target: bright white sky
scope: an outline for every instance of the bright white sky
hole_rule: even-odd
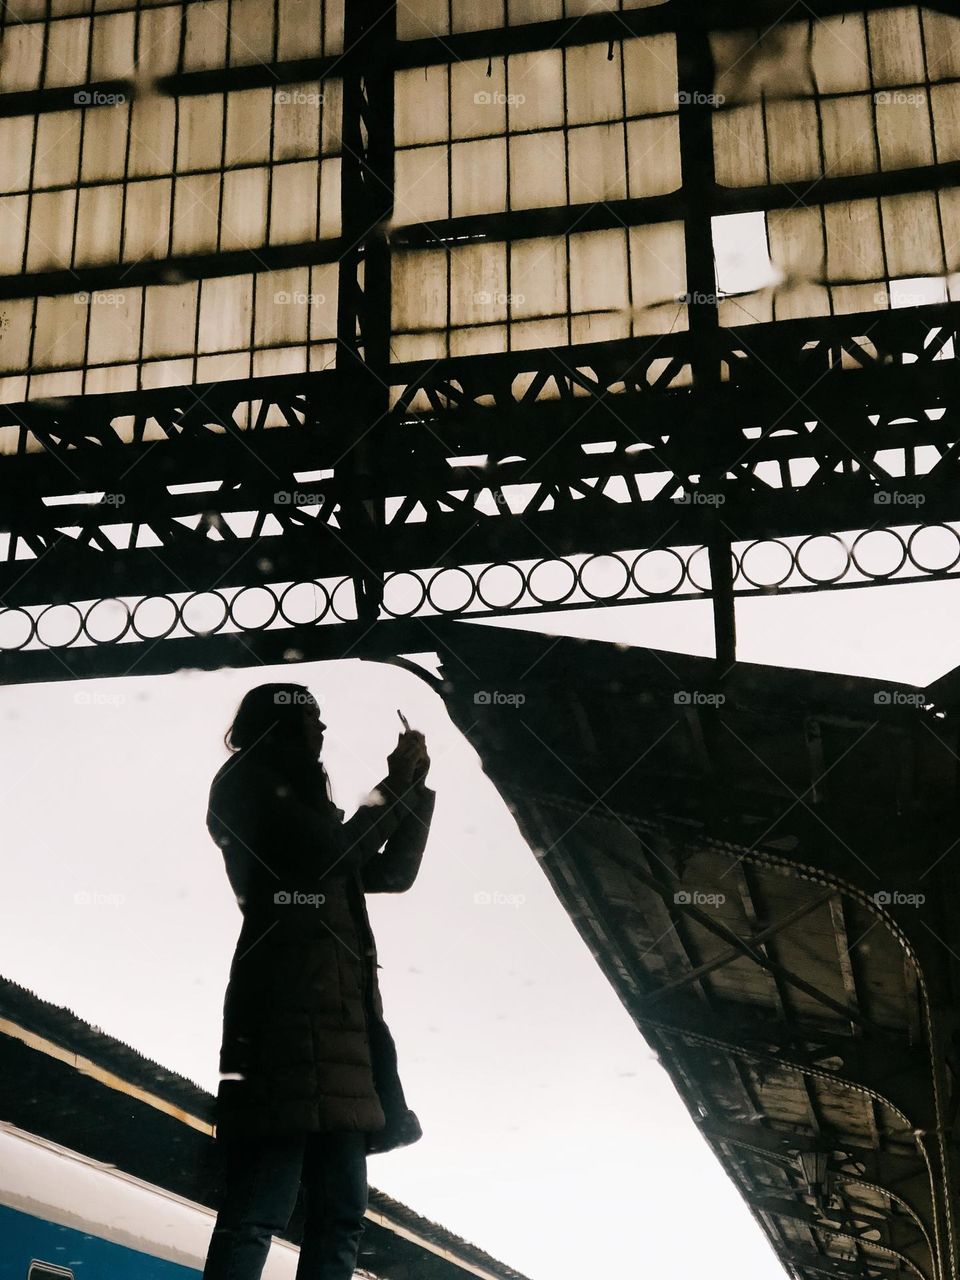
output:
[[[434,829],[419,880],[407,895],[370,897],[386,1014],[397,1041],[402,1079],[426,1134],[418,1145],[370,1158],[370,1182],[537,1280],[635,1274],[642,1246],[644,1271],[662,1280],[780,1280],[782,1273],[747,1210],[700,1138],[669,1083],[558,903],[473,751],[454,730],[439,699],[417,678],[393,666],[349,661],[284,669],[316,691],[329,727],[326,757],[338,800],[348,810],[378,778],[397,731],[397,706],[427,735],[438,798]],[[281,673],[274,668],[157,678],[0,688],[6,893],[0,899],[0,971],[214,1091],[223,993],[240,917],[204,822],[207,787],[224,754],[221,737],[244,690]],[[955,666],[960,583],[950,582],[738,603],[740,658],[925,683]],[[713,652],[709,605],[694,601],[609,609],[530,620],[529,627],[704,654]],[[524,896],[520,905],[477,905],[474,895],[483,890]],[[75,894],[119,895],[116,903],[83,904]]]

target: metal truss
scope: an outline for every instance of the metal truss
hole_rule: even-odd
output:
[[[791,13],[787,0],[748,0],[737,6],[677,0],[647,9],[400,42],[391,0],[349,0],[342,56],[172,75],[155,88],[177,96],[332,75],[343,80],[341,238],[325,242],[134,266],[128,282],[319,261],[339,262],[336,368],[325,372],[4,406],[0,420],[0,681],[241,663],[273,656],[381,652],[428,639],[437,621],[679,599],[712,599],[719,658],[735,657],[734,600],[738,595],[844,588],[951,576],[960,564],[955,362],[960,310],[954,305],[723,329],[718,322],[710,217],[795,199],[784,187],[728,193],[715,185],[711,135],[709,30],[716,25],[770,23]],[[393,228],[393,72],[400,68],[668,31],[678,33],[683,186],[669,196],[581,208],[532,211]],[[514,238],[666,219],[684,220],[689,329],[650,338],[408,364],[390,363],[391,253],[418,245],[450,246],[466,237]],[[931,187],[954,170],[932,168],[830,180],[809,199]],[[109,285],[112,268],[0,278],[2,298]],[[63,109],[68,90],[0,96],[2,114]],[[858,8],[845,0],[821,0],[807,10],[825,15]]]
[[[216,650],[230,637],[292,630],[287,645],[312,655],[331,651],[328,625],[413,622],[714,596],[712,547],[732,547],[729,584],[736,595],[828,589],[951,577],[960,564],[957,400],[954,350],[960,335],[960,305],[716,330],[708,340],[720,375],[702,392],[690,374],[696,351],[692,332],[589,346],[391,366],[368,367],[365,353],[379,341],[362,330],[366,291],[344,318],[360,335],[340,368],[328,372],[9,406],[0,410],[0,669],[5,679],[52,678],[81,670],[121,673],[132,660],[117,644],[197,638]],[[66,652],[80,645],[102,651],[75,661]],[[344,421],[373,426],[346,436]]]

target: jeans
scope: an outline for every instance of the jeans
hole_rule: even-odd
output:
[[[225,1161],[225,1189],[203,1272],[203,1280],[259,1280],[270,1248],[271,1236],[285,1230],[295,1206],[302,1181],[305,1195],[305,1223],[296,1280],[352,1280],[368,1202],[365,1133],[340,1131],[264,1138],[222,1138]]]

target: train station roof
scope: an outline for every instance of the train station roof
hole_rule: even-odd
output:
[[[740,663],[725,671],[712,659],[484,626],[458,629],[457,642],[442,653],[443,692],[454,721],[472,742],[562,904],[791,1276],[801,1280],[830,1276],[934,1279],[949,1272],[951,1217],[944,1204],[956,1134],[955,1046],[957,904],[957,715],[949,677],[929,691],[898,683]]]

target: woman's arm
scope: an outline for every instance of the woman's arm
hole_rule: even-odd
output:
[[[413,785],[405,799],[405,811],[396,830],[389,838],[383,851],[365,862],[360,872],[364,892],[405,892],[413,885],[419,871],[428,837],[437,794],[419,781]]]

